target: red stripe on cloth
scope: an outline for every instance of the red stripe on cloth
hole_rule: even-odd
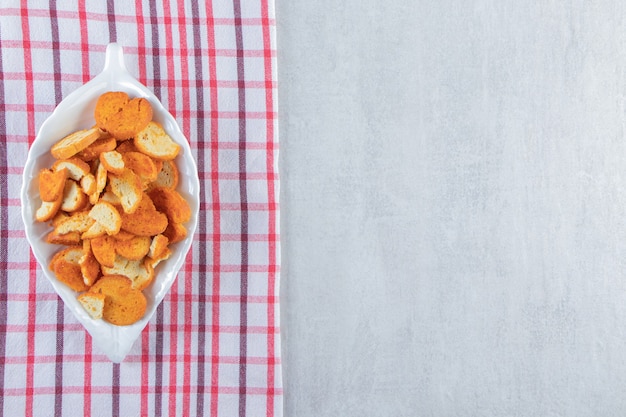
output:
[[[237,57],[237,49],[224,49],[214,49],[212,52],[218,57]],[[246,49],[243,53],[243,57],[258,58],[263,58],[266,53],[263,49]],[[85,46],[80,43],[64,41],[60,43],[61,49],[72,50],[82,50]],[[48,49],[52,48],[52,41],[31,41],[31,47],[37,49]],[[87,45],[88,51],[101,53],[105,51],[106,45]],[[18,41],[7,40],[5,47],[12,49],[21,49],[22,42]],[[168,54],[165,48],[155,48],[151,48],[157,56],[162,56]],[[196,80],[171,80],[172,83],[176,82],[180,83],[187,82],[187,86]],[[130,46],[124,49],[126,52],[137,53],[137,48]],[[182,56],[179,50],[172,51],[173,56]],[[205,55],[212,51],[201,49],[198,52]],[[275,51],[270,51],[271,56],[276,56]],[[228,83],[230,81],[219,81]]]
[[[145,30],[145,25],[143,13],[143,8],[141,0],[135,0],[137,32],[138,37],[137,44],[138,65],[139,75],[139,81],[143,83],[143,84],[147,84],[147,80],[146,59],[145,60],[146,53]]]
[[[191,370],[192,366],[191,359],[192,322],[193,318],[192,313],[193,273],[193,251],[189,251],[185,262],[183,275],[184,279],[184,288],[185,298],[183,306],[184,312],[184,322],[183,331],[184,335],[183,358],[183,387],[182,414],[186,416],[190,416],[191,390]],[[177,22],[179,31],[181,63],[181,78],[185,80],[189,80],[189,65],[188,61],[189,53],[187,42],[187,32],[185,22],[185,10],[183,2],[177,2],[178,8],[177,10],[178,18]],[[190,93],[188,88],[182,89],[182,129],[185,136],[189,141],[191,136],[190,97]],[[172,76],[172,81],[176,80],[176,77]]]
[[[266,416],[274,416],[275,374],[275,338],[274,333],[276,320],[275,315],[275,299],[276,271],[272,266],[277,264],[276,220],[277,214],[275,208],[275,187],[273,175],[268,174],[274,172],[274,115],[272,60],[269,21],[269,9],[267,0],[261,0],[263,39],[263,44],[265,52],[264,61],[266,104],[266,123],[267,151],[266,161],[267,181],[268,203],[273,208],[268,211],[268,243],[269,247],[268,260],[270,267],[268,274],[268,296],[269,300],[267,304],[268,336],[267,354],[268,358],[267,375],[267,387]]]
[[[164,17],[161,23],[164,27],[165,37],[165,43],[166,73],[165,77],[166,83],[165,87],[167,96],[167,106],[176,118],[176,93],[173,81],[176,77],[175,74],[174,63],[172,25],[172,21],[169,17],[171,14],[171,6],[169,0],[163,0],[163,7]],[[177,363],[175,358],[178,356],[178,332],[176,330],[169,332],[169,386],[177,386],[178,367],[172,365]],[[177,406],[177,396],[170,391],[168,401],[168,415],[175,415]],[[176,324],[178,315],[178,303],[170,303],[170,316],[169,320],[171,324]],[[170,289],[169,296],[178,296],[178,284],[176,281]]]
[[[251,302],[251,297],[232,296],[228,297],[224,296],[218,297],[205,296],[201,302],[232,303],[237,304]],[[252,334],[265,334],[271,331],[275,333],[279,330],[274,327],[271,329],[265,326],[248,326],[247,331]],[[0,329],[10,332],[14,332],[27,333],[29,330],[28,325],[21,325],[15,324],[13,325],[3,325]],[[239,326],[229,325],[220,325],[213,328],[221,333],[238,334],[240,330]],[[37,324],[32,330],[36,333],[43,332],[55,332],[57,324]],[[164,331],[176,332],[179,328],[179,324],[173,323],[162,325]],[[81,325],[77,324],[70,327],[68,323],[64,327],[66,332],[70,329],[81,332],[83,329]],[[196,331],[200,331],[200,325],[191,325],[191,330]],[[174,302],[182,302],[183,296],[179,296]],[[269,298],[264,298],[263,302],[269,302]],[[67,355],[64,355],[64,360],[67,360]],[[180,355],[176,355],[178,358]]]
[[[84,1],[80,1],[78,6],[78,10],[80,26],[80,46],[82,61],[82,82],[85,83],[90,80],[89,59],[89,43],[88,28],[86,14],[85,3]],[[65,45],[60,45],[61,48],[65,48]]]
[[[217,270],[219,272],[229,272],[240,273],[242,269],[240,264],[223,264],[221,265],[212,265],[213,270]],[[263,273],[272,270],[277,270],[278,266],[271,266],[264,264],[249,264],[248,268],[248,272],[256,272]],[[31,268],[31,263],[7,263],[7,266],[11,266],[11,269],[16,269],[27,270]],[[217,243],[224,240],[221,236],[232,236],[230,235],[206,235],[206,237],[212,237],[211,241]],[[208,266],[204,265],[192,265],[194,271],[206,272]],[[234,239],[230,240],[234,242]],[[216,294],[217,297],[220,294]]]
[[[96,21],[107,21],[109,15],[95,12],[87,12],[84,19]],[[262,24],[262,18],[241,18],[242,26],[258,26]],[[134,23],[137,16],[121,14],[124,12],[118,12],[115,19],[120,22],[129,23]],[[234,26],[234,18],[215,18],[213,23],[217,26]],[[50,13],[48,9],[37,9],[33,8],[29,10],[29,14],[34,17],[49,17]],[[2,8],[0,11],[0,16],[19,16],[21,10],[17,8]],[[201,20],[197,18],[181,18],[179,23],[190,26],[202,24]],[[70,19],[75,18],[76,13],[71,11],[58,11],[58,17],[66,19]],[[276,21],[272,17],[269,21],[270,26],[276,26]]]
[[[193,334],[192,327],[192,309],[191,296],[193,292],[193,254],[191,250],[187,256],[183,273],[185,300],[183,305],[184,311],[184,325],[183,330],[184,334],[183,359],[183,394],[182,405],[183,415],[190,415],[191,399],[191,371],[192,367],[191,356],[191,342]],[[189,52],[187,42],[187,31],[184,22],[185,11],[183,2],[178,2],[178,11],[177,9],[181,57],[181,78],[189,81],[189,65],[188,60]],[[191,131],[190,100],[190,94],[189,89],[182,89],[182,129],[186,138],[190,140]],[[175,80],[176,76],[171,78]]]
[[[22,397],[29,394],[25,388],[9,388],[2,393],[8,397]],[[232,386],[224,385],[216,389],[216,394],[220,394],[237,395],[240,390],[238,386]],[[31,390],[33,395],[50,395],[54,394],[54,387],[43,386],[37,387]],[[140,388],[136,386],[120,386],[120,394],[127,396],[140,394]],[[112,395],[112,390],[111,386],[94,386],[93,393],[99,395]],[[80,385],[67,385],[64,389],[64,394],[80,394],[84,388]],[[247,392],[251,395],[260,396],[266,395],[266,388],[262,387],[249,387]],[[180,388],[176,386],[172,387],[168,386],[161,389],[167,393],[174,393],[179,392]],[[156,387],[151,387],[149,394],[154,394]],[[282,393],[282,390],[277,390],[278,394]],[[101,415],[107,415],[105,412]]]
[[[220,180],[238,180],[243,179],[247,181],[252,180],[275,180],[275,175],[270,172],[264,171],[262,172],[245,172],[241,173],[237,172],[231,172],[209,173],[203,173],[200,175],[202,179],[208,179],[209,176],[215,177]],[[269,145],[266,144],[266,149]],[[266,156],[266,160],[268,159]]]
[[[192,272],[193,254],[190,250],[186,258],[183,275],[184,283],[184,330],[183,365],[183,402],[182,407],[184,416],[190,416],[191,388],[191,372],[192,364],[191,339],[193,334],[192,315],[193,274]]]
[[[271,359],[264,356],[248,356],[248,363],[252,365],[266,365],[271,362]],[[35,359],[35,364],[40,365],[54,363],[56,359],[54,355],[38,355]],[[230,364],[235,365],[239,363],[239,356],[223,356],[216,357],[217,361],[222,364]],[[11,365],[22,365],[26,363],[27,359],[23,356],[10,356],[5,359],[5,363]],[[80,363],[83,355],[65,354],[64,359],[66,363]],[[142,356],[129,354],[125,359],[123,363],[137,363],[142,360]],[[144,387],[137,386],[137,390],[146,394],[154,393],[154,386]],[[105,356],[96,355],[97,361],[101,363],[109,361]],[[191,360],[197,362],[199,357],[196,355],[191,355]],[[98,393],[97,385],[90,389],[92,393]],[[280,364],[280,359],[276,358],[273,363]],[[123,385],[120,389],[120,393],[124,393]],[[111,386],[107,385],[110,393]],[[178,361],[183,360],[180,355]]]
[[[209,82],[202,80],[185,80],[175,79],[173,82],[175,87],[184,89],[205,87],[209,88]],[[270,80],[257,81],[255,80],[247,80],[243,82],[246,89],[256,89],[275,88],[274,82]],[[33,72],[32,76],[34,81],[54,81],[54,74],[38,72]],[[238,88],[240,84],[236,81],[228,80],[217,80],[217,88]],[[25,75],[21,72],[4,72],[4,80],[21,81]],[[63,74],[64,81],[79,82],[83,81],[82,75],[76,74]],[[140,77],[142,79],[142,84],[146,82],[145,72],[145,60],[141,59],[138,61]],[[139,48],[125,48],[124,52],[134,53],[141,57],[145,55],[145,47]],[[199,114],[199,112],[192,113],[190,109],[188,117]],[[40,49],[48,49],[52,47],[51,42],[48,46],[43,47]],[[183,91],[183,95],[189,96],[189,91]],[[47,105],[50,111],[53,109],[53,105]],[[45,105],[39,105],[42,110],[46,109]],[[154,82],[148,79],[148,83],[152,84]],[[181,56],[182,60],[189,57]],[[140,67],[144,68],[143,73]],[[30,46],[34,46],[34,41]]]
[[[141,387],[140,410],[140,414],[144,416],[148,415],[148,407],[149,381],[148,376],[150,359],[149,350],[149,329],[150,325],[147,325],[141,335],[142,354],[140,359],[141,361]]]
[[[6,104],[6,111],[23,112],[36,111],[46,113],[52,112],[54,109],[54,105],[40,105],[31,104],[29,109],[28,104],[13,103],[9,104]],[[238,111],[226,111],[222,112],[213,112],[212,117],[223,119],[238,119],[241,117],[242,113]],[[263,120],[267,117],[265,112],[250,112],[252,111],[243,113],[244,119],[256,119]],[[195,118],[198,118],[203,116],[199,111],[193,110],[189,110],[190,115]],[[32,72],[30,75],[30,80],[32,83]],[[272,117],[276,117],[273,114]]]
[[[212,2],[208,0],[206,9],[208,24],[208,47],[210,96],[211,124],[211,172],[219,172],[219,159],[217,143],[219,142],[219,119],[217,115],[218,109],[218,97],[215,46],[215,23]],[[219,362],[214,359],[219,357],[219,332],[214,330],[219,329],[220,319],[220,306],[218,302],[212,302],[212,329],[211,334],[212,340],[211,355],[212,359],[211,368],[210,412],[212,416],[218,416]],[[211,295],[219,297],[221,282],[220,268],[214,267],[221,264],[221,246],[219,239],[221,232],[221,219],[219,210],[213,210],[213,235],[219,238],[216,242],[214,239],[212,260],[214,266],[212,271],[213,282]],[[211,201],[219,205],[220,199],[219,183],[217,179],[211,179]]]
[[[92,339],[90,335],[85,331],[85,342],[84,365],[84,378],[83,409],[83,413],[85,417],[91,416],[91,407],[92,385]]]
[[[34,369],[35,340],[36,334],[34,330],[36,322],[36,297],[37,263],[33,255],[32,251],[29,252],[29,282],[28,286],[29,298],[27,318],[28,329],[27,336],[27,355],[25,391],[26,395],[25,402],[25,415],[33,415]],[[22,0],[21,5],[21,23],[23,39],[22,45],[24,56],[24,76],[26,91],[26,95],[25,99],[27,112],[34,114],[34,88],[32,78],[32,59],[30,45],[30,32],[27,0]],[[36,135],[33,117],[29,117],[27,123],[27,129],[29,148]]]
[[[154,417],[160,417],[163,412],[163,401],[164,383],[163,379],[165,359],[164,358],[164,315],[164,310],[167,303],[167,296],[156,310],[155,317],[154,378],[154,383],[156,390],[153,400],[154,404]],[[151,33],[151,47],[149,50],[152,57],[152,73],[155,82],[152,87],[154,95],[160,100],[162,99],[162,75],[160,64],[159,45],[160,47],[159,30],[161,23],[158,14],[158,10],[156,2],[149,2],[148,9],[150,18],[148,23]]]

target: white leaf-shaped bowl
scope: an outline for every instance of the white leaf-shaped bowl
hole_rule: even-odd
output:
[[[66,97],[42,125],[30,149],[24,169],[21,193],[21,206],[26,235],[35,256],[49,282],[75,316],[92,336],[94,342],[113,362],[120,363],[129,352],[138,337],[173,284],[191,246],[197,225],[199,208],[199,181],[196,164],[188,142],[173,117],[163,106],[155,95],[133,77],[126,69],[121,46],[114,43],[107,45],[105,65],[101,73]],[[56,279],[48,266],[54,254],[63,247],[46,243],[45,236],[52,229],[48,224],[35,222],[35,213],[41,203],[38,192],[37,176],[40,169],[52,167],[54,160],[50,153],[51,146],[61,138],[74,131],[91,127],[95,124],[93,113],[97,99],[105,91],[125,91],[132,97],[145,97],[153,107],[153,119],[161,124],[169,135],[181,146],[181,151],[176,160],[180,173],[177,191],[187,199],[193,215],[186,225],[188,232],[186,239],[171,246],[172,256],[157,266],[155,281],[143,291],[148,301],[146,314],[140,321],[128,326],[116,326],[101,320],[94,320],[85,311],[76,299],[77,293]]]

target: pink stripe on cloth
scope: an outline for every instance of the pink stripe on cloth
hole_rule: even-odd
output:
[[[0,353],[0,415],[143,415],[282,416],[279,299],[280,262],[279,205],[275,22],[273,0],[234,1],[136,0],[125,8],[110,0],[88,6],[82,1],[75,10],[58,1],[33,2],[6,0],[0,12],[0,166],[0,230]],[[189,142],[199,171],[201,207],[195,240],[175,283],[123,362],[113,365],[55,293],[30,250],[19,218],[21,173],[35,134],[59,101],[102,70],[106,44],[116,41],[123,47],[128,70],[159,97],[178,122]]]

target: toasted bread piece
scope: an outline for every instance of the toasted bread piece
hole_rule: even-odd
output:
[[[100,201],[107,202],[117,207],[121,210],[123,210],[122,206],[121,205],[121,201],[118,196],[116,196],[107,186],[107,188],[104,193],[100,196]]]
[[[117,175],[121,175],[124,169],[125,165],[124,160],[119,152],[112,150],[113,151],[104,152],[100,154],[99,158],[100,162],[108,171]]]
[[[91,249],[90,244],[91,240],[88,239],[83,241],[83,255],[78,262],[80,266],[84,284],[89,287],[93,285],[96,281],[100,275],[100,265],[94,255]]]
[[[54,171],[65,169],[67,170],[67,176],[75,181],[79,181],[86,175],[90,173],[90,165],[78,158],[69,158],[71,159],[58,160],[53,164],[52,169]]]
[[[143,190],[142,183],[138,176],[129,169],[126,168],[121,175],[110,175],[109,180],[113,193],[119,198],[124,212],[130,214],[136,210],[142,198]]]
[[[83,249],[81,245],[77,245],[63,249],[57,252],[53,257],[49,265],[51,269],[59,259],[63,259],[69,262],[75,263],[77,264],[81,257],[83,253]]]
[[[115,250],[115,240],[111,237],[107,235],[100,236],[102,237],[95,238],[90,241],[90,246],[93,253],[98,262],[104,267],[113,267],[114,265],[116,253]]]
[[[51,220],[51,226],[55,228],[62,222],[68,219],[70,216],[69,214],[61,211],[59,211]]]
[[[120,208],[120,210],[124,210],[121,206],[121,201],[118,196],[117,196],[110,190],[109,190],[107,186],[107,190],[100,196],[100,201],[107,202],[115,206]]]
[[[51,149],[51,153],[55,159],[66,159],[70,158],[90,145],[100,137],[100,133],[98,127],[92,127],[94,128],[81,130],[74,132],[65,137],[53,145]]]
[[[57,234],[62,235],[74,232],[82,233],[89,229],[95,222],[95,220],[91,219],[88,214],[90,211],[87,210],[74,213],[62,220],[56,225],[54,230]]]
[[[154,280],[156,276],[154,269],[151,262],[148,262],[148,258],[145,258],[141,263],[138,274],[133,281],[132,287],[139,290],[143,290],[149,286]]]
[[[171,160],[175,158],[180,151],[180,145],[173,141],[171,137],[167,134],[159,123],[155,122],[149,122],[147,126],[138,133],[136,135],[133,142],[139,151],[151,157],[163,160]]]
[[[162,187],[174,189],[177,187],[179,179],[179,172],[175,162],[171,160],[166,161],[162,161],[162,167],[158,174],[156,179],[149,185],[148,189],[150,189],[158,187]]]
[[[65,181],[68,175],[67,169],[61,169],[57,171],[53,171],[49,169],[43,169],[39,171],[38,180],[39,182],[38,187],[41,200],[47,202],[53,202],[57,200],[62,196],[65,184]]]
[[[124,230],[120,230],[118,233],[112,236],[115,240],[120,241],[128,241],[138,236]]]
[[[96,320],[102,319],[103,315],[104,307],[105,303],[106,295],[102,293],[97,293],[88,291],[81,294],[76,298],[82,306],[91,317]]]
[[[57,279],[67,285],[72,289],[76,291],[85,291],[88,287],[84,284],[79,261],[83,255],[83,249],[78,246],[64,249],[55,254],[49,266],[54,273]]]
[[[68,179],[65,184],[63,196],[63,200],[61,204],[61,210],[68,212],[75,212],[83,209],[89,203],[89,199],[82,189],[78,183],[72,180]]]
[[[88,199],[89,197],[89,202],[91,205],[95,205],[100,199],[100,195],[96,192],[91,193],[93,194],[89,194]]]
[[[185,199],[174,189],[163,187],[157,187],[150,190],[148,194],[153,202],[157,210],[167,215],[170,222],[177,223],[184,223],[190,220],[191,214],[191,210],[189,205]]]
[[[102,267],[103,271],[106,275],[121,275],[126,277],[132,281],[131,287],[140,290],[142,290],[148,286],[154,279],[154,270],[151,264],[143,259],[135,260],[128,259],[122,256],[116,255],[114,267]]]
[[[160,159],[153,158],[153,160],[155,163],[157,170],[157,172],[161,172],[163,165],[165,161]],[[171,161],[173,160],[168,160]]]
[[[45,239],[47,243],[61,245],[69,246],[73,246],[80,245],[81,241],[81,234],[77,232],[72,232],[65,234],[58,234],[56,230],[54,229],[47,234]]]
[[[107,233],[106,227],[102,224],[96,221],[83,233],[82,232],[81,239],[92,239],[106,235]]]
[[[115,244],[115,252],[125,258],[132,260],[140,260],[144,258],[150,249],[151,241],[150,237],[144,236],[136,236],[131,239],[127,240],[117,240]]]
[[[100,135],[100,138],[77,154],[78,157],[84,161],[89,162],[99,158],[99,155],[104,152],[115,150],[117,143],[116,139],[108,133],[104,132],[106,133]]]
[[[111,117],[121,111],[130,99],[127,93],[119,91],[113,91],[109,92],[106,92],[99,96],[94,111],[94,116],[97,126],[101,129],[106,130],[107,122]]]
[[[86,195],[90,196],[96,193],[96,180],[94,175],[90,173],[86,175],[80,180],[80,184],[83,191]]]
[[[107,184],[108,174],[107,176],[107,171],[104,165],[98,160],[96,170],[96,191],[95,191],[99,196],[105,188]]]
[[[43,201],[40,207],[36,210],[35,217],[36,221],[41,222],[46,222],[50,220],[55,217],[61,207],[63,200],[63,196],[53,202],[49,202]]]
[[[170,249],[166,247],[161,253],[153,258],[154,257],[146,257],[146,262],[148,262],[153,268],[154,269],[164,260],[168,259],[171,255],[172,253]]]
[[[127,152],[139,152],[139,151],[134,144],[133,141],[123,141],[118,144],[118,145],[116,149],[119,153],[123,154]]]
[[[166,215],[157,211],[152,201],[148,195],[144,193],[136,210],[134,213],[120,213],[122,220],[122,224],[121,229],[139,236],[154,236],[162,232],[167,228],[168,220]]]
[[[147,184],[156,180],[158,175],[157,167],[152,158],[140,152],[134,152],[130,151],[123,154],[123,158],[125,166],[134,172],[141,180],[143,184]]]
[[[121,218],[117,209],[111,204],[107,202],[100,201],[92,207],[88,215],[102,225],[109,236],[119,232],[121,225]]]
[[[166,229],[163,233],[169,240],[170,244],[176,243],[184,240],[187,235],[187,230],[185,226],[179,223],[172,223],[170,222]]]
[[[147,256],[154,259],[158,257],[163,252],[166,250],[169,243],[169,239],[162,234],[158,234],[152,238],[152,239]]]
[[[141,319],[144,315],[147,307],[147,300],[141,291],[131,287],[131,282],[128,278],[118,275],[104,275],[90,289],[90,293],[105,294],[105,302],[103,310],[103,319],[106,321],[116,325],[129,325],[134,323]]]
[[[105,130],[107,131],[118,140],[125,140],[133,137],[144,128],[152,119],[153,113],[152,108],[148,100],[144,98],[134,98],[124,105],[122,110],[110,116],[107,120],[105,126]]]

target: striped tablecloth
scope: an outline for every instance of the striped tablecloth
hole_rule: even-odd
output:
[[[282,416],[282,392],[278,297],[280,262],[278,210],[278,154],[274,2],[270,0],[214,0],[104,1],[2,0],[0,14],[0,310],[0,415],[119,416],[203,415],[222,416]],[[177,120],[189,142],[197,162],[201,186],[200,223],[188,258],[171,290],[123,362],[111,363],[59,298],[43,274],[26,241],[20,212],[19,193],[26,154],[42,122],[62,99],[102,70],[107,43],[116,42],[123,47],[128,71],[156,94]]]

